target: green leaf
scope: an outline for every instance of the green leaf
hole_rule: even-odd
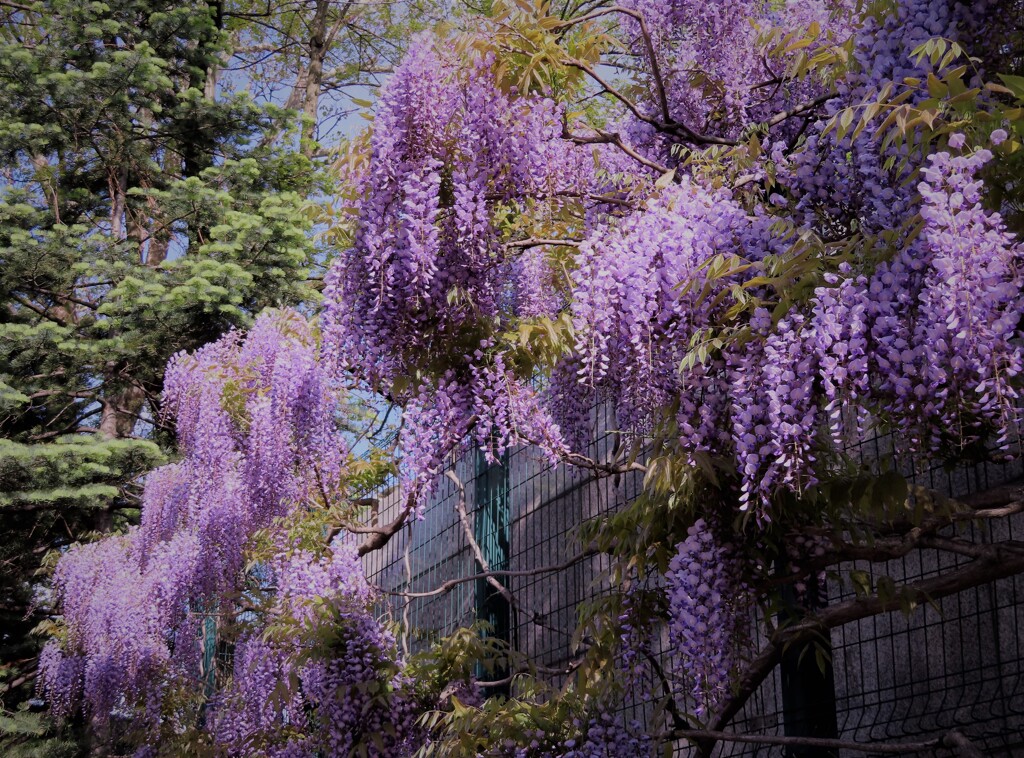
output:
[[[1024,101],[1024,76],[999,73],[998,76],[1003,83],[1019,101]]]

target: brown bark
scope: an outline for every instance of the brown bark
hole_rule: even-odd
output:
[[[167,216],[154,197],[147,195],[142,204],[129,213],[129,224],[128,237],[138,244],[140,262],[151,267],[157,266],[166,259],[170,241],[170,227]],[[143,180],[139,186],[144,190],[149,189],[149,184]]]
[[[300,143],[300,149],[304,155],[309,156],[313,153],[316,121],[323,75],[323,66],[328,47],[327,32],[328,11],[330,6],[329,0],[317,0],[315,14],[310,29],[310,37],[308,49],[309,57],[303,102],[303,119]]]
[[[311,157],[315,151],[315,134],[319,104],[323,83],[325,60],[339,32],[345,24],[353,2],[346,2],[339,10],[334,23],[328,26],[332,4],[331,0],[316,0],[314,15],[309,26],[309,38],[305,52],[309,63],[297,72],[295,84],[289,97],[285,104],[285,108],[302,109],[303,119],[300,134],[300,150],[306,157]]]
[[[61,220],[59,201],[59,197],[56,185],[52,177],[46,175],[50,165],[46,157],[42,155],[35,155],[32,159],[32,163],[36,170],[39,183],[48,204],[54,217],[55,223],[60,224]]]
[[[877,754],[910,755],[921,753],[933,754],[938,749],[942,747],[953,749],[955,754],[963,758],[981,758],[981,752],[961,733],[954,729],[943,736],[923,741],[911,742],[887,742],[859,743],[845,740],[775,735],[763,735],[743,734],[711,730],[700,730],[680,729],[665,736],[672,738],[682,738],[696,741],[711,739],[717,741],[767,745],[815,747],[827,750],[843,750]]]
[[[145,393],[142,388],[132,385],[120,391],[105,396],[102,400],[102,410],[99,431],[102,436],[109,439],[118,439],[130,437],[133,432],[140,412],[145,401]]]
[[[110,216],[111,228],[111,235],[118,240],[125,239],[125,219],[128,184],[128,168],[122,167],[112,172],[109,177],[109,189],[111,200],[111,212]]]

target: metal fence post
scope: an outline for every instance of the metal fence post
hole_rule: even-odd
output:
[[[831,642],[826,631],[822,638],[792,645],[784,651],[780,666],[784,732],[786,736],[824,738],[838,738],[836,702]],[[786,585],[782,591],[782,609],[779,614],[780,624],[792,623],[814,610],[826,606],[825,587],[815,576],[808,580],[805,592],[800,597],[793,585]],[[801,746],[787,748],[786,758],[838,758],[838,752],[833,749]],[[785,562],[780,559],[779,567],[785,569]]]

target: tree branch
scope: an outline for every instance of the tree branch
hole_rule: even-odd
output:
[[[539,674],[553,676],[567,676],[571,674],[582,665],[582,659],[571,660],[565,668],[557,668],[537,665],[518,670],[499,680],[483,681],[478,681],[474,683],[481,688],[500,687],[511,684],[515,677],[525,674]]]
[[[34,12],[35,10],[32,6],[26,5],[8,0],[0,0],[0,7],[8,8],[25,12]]]
[[[837,93],[831,90],[830,92],[781,112],[762,123],[767,127],[775,126],[795,116],[800,115],[815,108],[836,97]]]
[[[1024,553],[1017,542],[1008,542],[979,546],[978,558],[961,569],[905,586],[897,596],[883,599],[876,596],[855,599],[829,607],[795,624],[778,630],[764,649],[750,662],[740,679],[736,693],[728,699],[710,724],[713,730],[719,730],[726,726],[780,661],[784,648],[792,644],[808,640],[833,628],[879,614],[899,609],[903,601],[910,599],[921,601],[940,599],[973,587],[1024,572]],[[706,751],[715,739],[708,737],[709,745],[701,744]]]
[[[415,505],[415,497],[410,494],[407,498],[406,503],[393,521],[383,527],[351,527],[344,525],[337,525],[328,530],[327,541],[329,542],[343,530],[358,534],[364,534],[368,535],[357,549],[357,555],[361,557],[373,551],[384,547],[390,540],[405,524]]]
[[[696,132],[684,124],[677,122],[663,122],[649,116],[644,115],[637,105],[630,100],[602,77],[588,64],[583,61],[573,58],[565,58],[562,63],[585,73],[597,83],[606,92],[621,103],[638,119],[652,126],[660,132],[674,134],[689,142],[699,144],[716,144],[730,146],[738,145],[737,141],[728,138],[702,134]]]
[[[843,537],[829,533],[822,534],[832,541],[832,548],[822,556],[801,561],[799,573],[773,578],[772,585],[785,584],[844,562],[860,560],[874,562],[883,562],[904,557],[914,549],[924,547],[958,553],[974,558],[982,557],[983,548],[969,541],[935,536],[937,532],[956,523],[1007,517],[1024,511],[1024,486],[1017,482],[955,501],[964,509],[947,511],[922,519],[919,523],[906,519],[886,524],[867,524],[872,532],[879,535],[869,543],[853,543],[845,541]],[[1008,540],[1003,547],[1008,550],[1024,549],[1023,544]]]
[[[666,123],[674,123],[671,116],[663,78],[648,28],[644,16],[635,10],[616,5],[609,8],[597,9],[579,17],[567,20],[555,26],[555,30],[561,30],[599,17],[617,13],[631,17],[638,22],[645,47],[651,66],[663,118]]]
[[[568,239],[528,238],[530,239],[515,241],[506,243],[505,246],[511,248],[529,248],[546,245],[561,246],[580,247],[581,240]]]
[[[609,463],[601,463],[593,460],[581,454],[573,452],[569,452],[562,456],[563,461],[570,465],[581,468],[610,475],[618,475],[633,472],[646,473],[647,467],[643,464],[636,461],[621,466]]]
[[[620,136],[616,133],[610,132],[594,127],[590,127],[596,132],[596,136],[587,136],[577,135],[568,130],[567,125],[563,125],[562,137],[578,145],[591,144],[610,144],[615,146],[642,165],[664,175],[670,171],[668,167],[644,157],[624,143]]]
[[[455,485],[460,495],[456,500],[456,508],[465,536],[477,563],[480,567],[487,583],[494,587],[503,598],[513,607],[519,607],[511,592],[492,575],[490,566],[474,536],[472,526],[469,521],[466,503],[465,487],[456,474],[449,469],[444,473]]]
[[[560,563],[543,566],[532,569],[512,570],[492,570],[448,580],[432,590],[417,592],[411,592],[395,590],[387,590],[379,587],[375,588],[384,594],[406,598],[419,598],[436,596],[446,594],[462,584],[492,577],[526,577],[566,570],[588,557],[597,554],[597,550],[593,549],[577,554]]]

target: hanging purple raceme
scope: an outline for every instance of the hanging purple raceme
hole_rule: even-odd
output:
[[[1020,443],[1022,411],[1016,379],[1024,367],[1019,337],[1024,304],[1024,247],[1008,234],[998,213],[991,213],[982,208],[980,169],[993,157],[986,148],[957,155],[942,151],[929,157],[918,189],[923,199],[921,214],[925,224],[921,242],[927,249],[929,264],[914,326],[914,342],[922,347],[924,370],[921,377],[928,402],[922,404],[922,419],[932,431],[931,444],[947,443],[945,430],[953,430],[952,439],[959,445],[971,444],[995,430],[997,446],[1007,452],[1011,443]],[[950,147],[962,147],[963,135],[952,135]]]
[[[479,420],[474,430],[475,438],[489,460],[496,461],[515,444],[533,444],[546,453],[551,464],[557,463],[562,455],[567,452],[560,430],[547,411],[541,406],[539,397],[535,391],[517,378],[506,366],[501,353],[491,356],[488,364],[477,363],[471,366],[473,403]],[[481,350],[477,361],[485,357]]]
[[[723,316],[730,304],[727,288],[750,281],[758,261],[785,249],[768,216],[746,216],[723,191],[712,195],[686,179],[615,228],[601,231],[581,246],[572,302],[576,338],[575,353],[562,361],[546,393],[555,417],[580,427],[585,416],[573,403],[574,392],[613,401],[620,430],[643,436],[674,406],[678,445],[695,465],[703,460],[731,459],[739,480],[738,505],[768,519],[780,492],[804,493],[830,472],[827,467],[872,426],[893,430],[904,448],[938,458],[988,438],[1007,452],[1019,437],[1021,411],[1016,382],[1024,357],[1021,346],[1021,244],[1006,231],[998,214],[983,209],[977,171],[992,155],[985,148],[956,155],[942,151],[927,158],[918,190],[922,233],[891,259],[863,272],[844,262],[811,297],[780,318],[762,307],[747,318],[746,334],[680,371],[681,360]],[[576,388],[566,367],[574,367]]]
[[[246,545],[254,533],[308,501],[336,492],[348,450],[335,421],[337,398],[325,373],[311,328],[299,314],[283,311],[263,314],[244,338],[235,332],[198,351],[173,357],[166,372],[165,408],[176,420],[184,458],[149,475],[143,496],[141,525],[123,534],[73,548],[63,556],[54,573],[54,591],[64,618],[65,641],[48,643],[41,687],[64,715],[80,708],[97,724],[106,723],[114,709],[136,711],[154,735],[161,726],[161,700],[168,690],[197,681],[204,609],[230,603],[243,578]]]
[[[553,314],[561,305],[558,285],[542,249],[506,250],[496,220],[496,203],[509,207],[540,200],[556,204],[563,193],[576,197],[589,174],[587,154],[561,139],[561,110],[549,99],[502,91],[496,83],[492,56],[467,65],[426,35],[419,38],[387,84],[378,105],[372,141],[371,168],[363,179],[352,248],[339,255],[328,276],[323,324],[326,349],[334,365],[374,390],[386,392],[404,408],[399,475],[406,494],[420,511],[448,457],[470,432],[489,455],[499,455],[511,445],[536,441],[552,453],[563,448],[558,428],[536,399],[534,391],[488,350],[493,344],[486,332],[495,319]]]
[[[738,350],[729,351],[726,356],[730,421],[732,429],[733,454],[741,484],[738,502],[739,508],[743,510],[769,502],[776,482],[776,467],[772,465],[774,449],[769,418],[769,399],[767,395],[764,375],[767,365],[764,354],[764,341],[770,333],[771,318],[764,308],[755,311],[749,322],[755,338]]]
[[[795,313],[778,322],[764,345],[764,377],[768,408],[768,423],[772,432],[772,458],[779,484],[798,495],[818,482],[814,474],[816,449],[815,435],[819,424],[818,411],[819,402],[815,394],[815,372],[818,366],[811,333],[806,327],[807,321],[801,314]]]
[[[495,205],[499,202],[515,207],[521,200],[556,199],[564,192],[577,197],[590,172],[587,153],[560,139],[562,111],[549,99],[501,91],[495,82],[493,57],[485,57],[468,66],[428,36],[420,36],[384,88],[376,111],[370,167],[362,182],[353,246],[337,258],[327,279],[324,326],[327,348],[342,369],[351,371],[377,389],[389,390],[396,379],[448,354],[466,331],[517,307],[540,312],[552,308],[556,296],[543,290],[553,284],[536,250],[517,263],[522,251],[505,250],[495,219]],[[521,298],[506,290],[510,278],[520,282]]]
[[[678,546],[667,576],[669,583],[669,631],[676,650],[676,660],[689,684],[697,718],[703,720],[713,712],[716,706],[730,691],[733,671],[739,662],[736,656],[748,618],[749,598],[741,577],[738,557],[726,546],[722,544],[704,520],[700,518],[688,531],[688,538]]]
[[[656,415],[676,392],[686,391],[678,376],[678,363],[687,350],[692,333],[713,323],[720,310],[708,307],[699,299],[706,282],[712,296],[732,279],[725,277],[713,283],[706,280],[705,263],[715,255],[742,255],[744,238],[752,227],[745,214],[726,191],[710,192],[686,179],[681,186],[669,189],[616,229],[599,229],[581,246],[578,267],[573,276],[572,312],[575,326],[579,384],[602,389],[602,393],[614,399],[621,429],[641,434],[649,431],[657,420]],[[710,448],[718,442],[714,438],[700,441]],[[764,250],[754,249],[748,252],[758,258]]]
[[[552,369],[547,384],[543,389],[540,400],[558,426],[566,445],[573,451],[585,452],[593,440],[595,429],[592,417],[592,413],[601,395],[592,385],[581,380],[581,375],[585,377],[582,361],[578,354],[572,353],[561,358]]]
[[[847,267],[816,292],[813,330],[820,355],[820,374],[827,394],[833,429],[839,424],[839,402],[859,397],[876,416],[886,418],[908,451],[941,456],[990,437],[1006,452],[1019,438],[1021,410],[1014,378],[1021,372],[1024,355],[1020,346],[1024,247],[1005,231],[1000,216],[981,208],[981,184],[974,174],[992,155],[982,148],[959,156],[944,151],[928,157],[920,185],[922,231],[916,240],[868,276],[855,274]]]
[[[563,742],[562,751],[557,753],[559,758],[611,758],[615,756],[646,758],[654,754],[655,741],[639,722],[635,720],[626,721],[621,713],[613,713],[608,710],[601,710],[587,721],[576,719],[572,724],[581,734]]]
[[[490,354],[491,341],[484,341],[472,356],[467,357],[470,377],[467,383],[459,382],[451,369],[432,383],[423,383],[406,403],[400,440],[402,450],[399,471],[404,496],[414,505],[417,515],[421,515],[427,499],[434,489],[453,452],[464,449],[470,440],[476,443],[489,459],[495,461],[514,445],[537,445],[553,464],[568,451],[559,427],[535,390],[508,369],[500,353]]]
[[[456,380],[453,372],[447,372],[433,386],[422,384],[405,405],[401,438],[403,454],[399,466],[399,474],[404,493],[415,505],[418,515],[422,515],[422,509],[446,465],[451,454],[464,440],[472,424],[472,392]]]
[[[255,629],[236,645],[232,680],[215,702],[211,729],[219,744],[234,754],[248,754],[258,751],[272,758],[315,754],[345,756],[363,744],[369,756],[409,755],[417,746],[409,741],[420,737],[414,723],[419,711],[407,692],[412,689],[393,657],[395,639],[372,614],[373,593],[366,582],[354,547],[336,543],[325,556],[317,557],[303,550],[285,550],[270,562],[268,569],[276,587],[274,604],[268,611],[267,626],[282,623],[296,631],[283,637]],[[282,683],[293,683],[282,690]]]
[[[824,278],[827,285],[816,289],[812,313],[813,348],[818,356],[824,414],[833,447],[841,450],[848,442],[862,437],[866,420],[860,400],[870,397],[868,309],[870,304],[863,298],[869,282],[864,275],[853,275],[851,265],[843,263],[836,274],[826,274]]]
[[[546,246],[537,245],[523,252],[513,266],[516,296],[515,315],[521,318],[548,317],[555,317],[565,305],[565,293],[559,289],[555,273],[548,258]]]

